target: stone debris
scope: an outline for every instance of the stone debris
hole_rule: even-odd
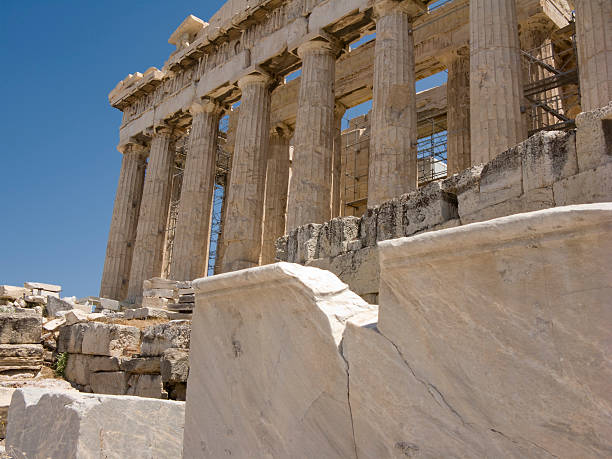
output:
[[[168,318],[168,311],[163,309],[147,307],[135,309],[126,309],[124,313],[127,320],[137,319],[142,320],[152,318]]]
[[[186,349],[190,349],[191,322],[188,320],[175,320],[166,323],[149,327],[143,331],[143,336],[141,350],[142,356],[159,356],[163,355],[164,351],[171,348]]]
[[[0,285],[0,300],[16,300],[22,298],[27,295],[32,295],[32,290],[20,287],[5,285]]]
[[[136,397],[89,394],[70,391],[53,391],[29,388],[16,390],[13,395],[8,415],[8,425],[6,435],[6,451],[14,457],[49,457],[65,459],[87,457],[145,458],[181,458],[184,420],[184,402],[179,402]]]

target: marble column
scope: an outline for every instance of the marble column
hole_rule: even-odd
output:
[[[142,296],[143,286],[143,281],[155,277],[161,276],[164,249],[171,191],[172,175],[174,167],[174,138],[172,128],[164,126],[156,129],[152,139],[147,171],[144,182],[143,194],[139,217],[130,277],[128,293],[128,300],[137,302]]]
[[[290,166],[290,141],[292,134],[287,126],[277,126],[271,130],[269,145],[266,176],[266,189],[263,237],[263,244],[261,258],[261,265],[274,263],[276,254],[275,243],[277,239],[285,234],[288,190]]]
[[[335,93],[335,65],[338,49],[327,41],[315,40],[302,44],[298,49],[298,54],[302,60],[302,71],[294,143],[294,151],[287,216],[287,231],[309,223],[322,223],[331,219],[331,198],[332,184],[331,178],[335,128],[334,123]]]
[[[447,175],[449,176],[471,167],[470,146],[470,69],[469,49],[465,48],[456,51],[445,57],[444,62],[448,69],[447,90]]]
[[[193,117],[183,178],[182,188],[178,211],[170,271],[170,278],[174,280],[191,280],[206,276],[207,272],[210,232],[215,174],[218,131],[220,117],[222,113],[222,108],[219,104],[209,101],[202,101],[189,107]]]
[[[337,102],[335,107],[334,116],[334,143],[333,150],[332,173],[332,218],[339,217],[341,214],[341,182],[342,166],[341,162],[342,158],[342,120],[346,110],[346,106]]]
[[[576,30],[576,38],[578,53],[581,99],[582,111],[590,111],[605,106],[612,100],[612,0],[575,0]]]
[[[126,299],[134,245],[143,190],[146,166],[146,147],[139,144],[129,144],[123,148],[122,164],[116,194],[110,229],[100,291],[100,297],[121,300]]]
[[[414,44],[411,15],[394,1],[381,1],[374,6],[374,16],[376,23],[376,35],[374,64],[373,104],[371,114],[371,131],[368,182],[368,207],[372,207],[417,188],[417,123],[415,79]]]
[[[230,183],[228,191],[226,216],[223,225],[223,257],[221,271],[226,272],[253,267],[259,265],[262,246],[263,214],[264,210],[266,167],[269,139],[270,109],[270,77],[258,74],[252,74],[240,79],[238,84],[242,92],[241,104],[238,119]]]
[[[488,162],[499,154],[524,140],[526,135],[521,114],[521,106],[523,98],[522,71],[515,0],[470,0],[470,96],[471,138],[471,159],[472,165]]]

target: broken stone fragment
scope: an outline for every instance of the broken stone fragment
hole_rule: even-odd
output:
[[[119,301],[111,299],[104,298],[100,298],[99,301],[100,301],[100,305],[103,309],[107,309],[113,311],[120,311],[121,307]]]
[[[64,319],[67,325],[72,325],[80,322],[84,322],[88,320],[88,314],[80,310],[76,309],[72,309],[65,314]]]
[[[63,299],[52,297],[48,297],[47,302],[46,309],[48,317],[57,317],[60,311],[67,311],[75,309],[76,305],[74,302],[70,302]]]
[[[155,297],[143,297],[142,302],[142,307],[161,308],[165,307],[168,303],[169,302],[167,298]]]
[[[57,318],[59,319],[54,319],[47,322],[43,325],[43,329],[48,331],[53,332],[57,330],[66,323],[66,319],[64,318]]]
[[[58,285],[42,283],[38,282],[25,282],[23,286],[27,289],[34,290],[40,290],[48,292],[54,292],[58,293],[62,291],[62,287]]]
[[[36,371],[40,370],[42,363],[43,346],[40,344],[0,344],[0,373],[6,372],[12,370],[31,370]]]
[[[25,302],[31,304],[43,305],[47,303],[47,297],[42,295],[26,295],[24,298]]]
[[[10,421],[7,428],[6,449],[14,457],[51,457],[55,458],[106,457],[142,459],[147,458],[179,458],[182,454],[182,442],[184,419],[184,403],[171,401],[126,396],[122,397],[80,393],[75,391],[63,392],[28,388],[17,390],[13,395],[9,412]]]
[[[129,309],[125,310],[125,317],[127,320],[138,319],[143,320],[149,318],[167,318],[168,316],[166,310],[156,308],[142,307],[144,308],[133,309]]]

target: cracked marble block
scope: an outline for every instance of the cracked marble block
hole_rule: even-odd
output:
[[[347,365],[339,349],[342,333],[348,320],[357,322],[375,320],[377,308],[366,303],[330,272],[288,263],[279,263],[215,276],[195,281],[196,307],[194,316],[188,385],[184,458],[253,457],[285,457],[352,458],[355,452],[349,402]]]
[[[381,264],[380,309],[378,328],[380,335],[345,340],[345,352],[351,368],[351,400],[358,448],[360,436],[384,435],[386,449],[368,450],[375,457],[389,457],[388,451],[418,452],[427,457],[605,457],[612,451],[612,421],[609,415],[612,406],[610,348],[612,340],[610,297],[612,281],[608,268],[612,262],[612,203],[561,207],[516,215],[407,238],[386,241],[379,244]],[[356,352],[364,353],[361,364],[351,356]],[[403,387],[393,382],[400,379],[400,371],[405,375]],[[371,361],[380,375],[363,365]],[[361,341],[365,344],[351,352]],[[372,387],[380,388],[374,395]]]

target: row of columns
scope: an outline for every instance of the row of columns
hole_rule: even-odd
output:
[[[327,39],[317,38],[298,47],[302,70],[295,133],[286,126],[270,126],[271,88],[274,80],[259,72],[244,77],[237,82],[242,94],[230,182],[226,193],[223,229],[218,250],[222,255],[220,270],[226,272],[274,262],[274,241],[287,231],[312,222],[320,223],[340,214],[340,131],[345,107],[335,101],[335,63],[341,48]],[[448,70],[448,169],[451,174],[488,160],[527,137],[521,111],[522,96],[521,63],[515,0],[470,0],[470,49],[461,48],[443,58]],[[381,0],[373,7],[376,30],[368,201],[370,207],[417,188],[417,128],[413,26],[414,2]],[[146,149],[140,145],[130,145],[125,148],[110,232],[100,296],[137,300],[142,294],[142,281],[161,274],[174,159],[173,143],[178,133],[164,125],[154,131],[145,175]],[[219,119],[224,110],[217,102],[205,100],[190,107],[193,120],[176,228],[170,278],[187,281],[206,274]],[[575,2],[580,63],[598,74],[587,76],[600,82],[596,86],[583,83],[584,108],[604,105],[610,97],[612,60],[606,33],[610,32],[611,4],[604,0]],[[594,28],[588,21],[603,22],[603,30]],[[290,160],[290,142],[293,134],[293,153]]]

